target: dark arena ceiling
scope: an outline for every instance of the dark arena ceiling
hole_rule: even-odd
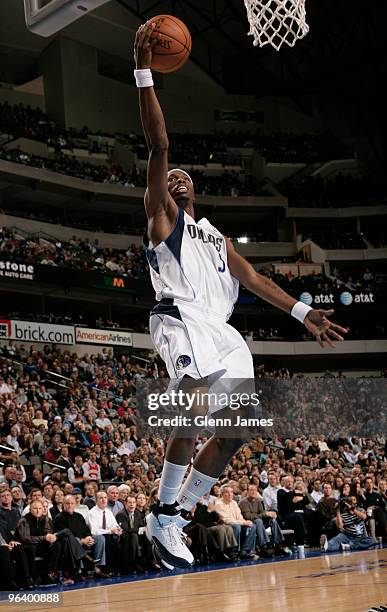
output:
[[[129,11],[144,20],[161,13],[172,13],[181,18],[190,29],[193,40],[192,59],[205,70],[230,93],[285,95],[316,94],[334,90],[338,93],[347,93],[348,89],[362,93],[364,87],[375,87],[375,78],[380,88],[380,74],[386,74],[385,23],[387,16],[387,3],[383,0],[306,0],[307,18],[310,28],[309,34],[292,48],[284,45],[278,53],[268,45],[262,48],[253,47],[252,37],[246,35],[249,28],[243,0],[209,0],[205,1],[183,0],[114,0]]]
[[[380,93],[386,73],[385,25],[387,17],[387,2],[383,0],[306,0],[307,18],[310,28],[309,34],[292,48],[284,44],[279,53],[267,44],[264,48],[254,47],[252,37],[247,35],[249,26],[243,0],[112,0],[107,4],[95,10],[95,18],[86,16],[64,29],[63,35],[79,39],[121,59],[128,59],[133,35],[140,22],[158,14],[175,14],[185,22],[191,31],[193,42],[191,59],[209,74],[230,93],[262,95],[285,95],[297,98],[307,94],[364,96]],[[0,0],[0,80],[19,84],[34,77],[33,66],[38,54],[53,40],[39,37],[27,31],[24,23],[23,0]]]
[[[366,140],[371,133],[379,142],[377,155],[387,159],[387,117],[383,92],[387,78],[387,61],[385,27],[387,19],[387,0],[306,0],[307,21],[310,27],[309,33],[292,48],[284,44],[279,52],[268,45],[262,48],[254,47],[252,37],[247,35],[249,25],[243,0],[112,0],[64,29],[60,34],[98,48],[101,69],[106,76],[133,83],[132,70],[133,66],[132,51],[135,33],[140,23],[158,14],[174,14],[182,19],[190,29],[193,41],[191,60],[229,93],[262,96],[287,96],[306,114],[311,114],[317,110],[323,114],[338,114],[351,124],[351,130],[361,131]],[[38,60],[41,53],[52,41],[53,37],[43,38],[27,31],[24,20],[23,0],[0,0],[0,81],[21,85],[39,77]],[[157,80],[158,86],[163,86],[163,76]],[[189,76],[189,64],[184,73]]]

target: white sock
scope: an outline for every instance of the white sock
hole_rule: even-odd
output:
[[[159,487],[159,499],[161,503],[168,504],[174,504],[175,502],[186,472],[189,466],[190,465],[178,465],[165,460]]]
[[[178,504],[189,512],[198,502],[211,488],[214,484],[218,482],[218,479],[201,473],[193,467],[190,472],[177,497]]]

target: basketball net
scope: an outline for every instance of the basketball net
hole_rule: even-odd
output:
[[[245,5],[250,26],[250,30],[248,34],[254,37],[253,45],[262,47],[267,44],[271,45],[278,51],[284,42],[293,48],[297,40],[302,38],[308,33],[309,29],[306,19],[305,0],[244,0]]]

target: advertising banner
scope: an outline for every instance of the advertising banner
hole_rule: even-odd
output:
[[[349,306],[353,304],[375,304],[375,294],[371,292],[364,292],[344,290],[337,293],[329,292],[317,294],[313,294],[306,291],[299,296],[300,301],[308,305],[327,305],[340,304],[345,306]]]
[[[75,344],[75,335],[73,326],[57,325],[34,322],[10,320],[0,320],[0,339],[10,339],[29,342],[49,343],[71,345]]]
[[[75,337],[77,343],[95,344],[128,347],[132,346],[133,341],[131,333],[114,329],[108,330],[77,327],[75,330]]]
[[[35,269],[34,265],[30,264],[17,262],[6,260],[0,260],[0,278],[3,278],[19,280],[29,280],[33,281],[35,277]]]

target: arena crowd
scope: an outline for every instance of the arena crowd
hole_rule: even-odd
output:
[[[34,237],[26,238],[18,237],[15,231],[5,228],[0,228],[0,258],[18,262],[65,267],[87,272],[92,271],[109,272],[117,274],[126,275],[136,278],[146,273],[147,267],[144,248],[131,244],[126,251],[101,247],[98,240],[82,239],[74,235],[69,242],[54,239]]]
[[[3,589],[32,588],[37,584],[71,584],[75,581],[159,570],[144,532],[145,517],[157,499],[157,489],[165,453],[166,437],[143,430],[137,404],[138,386],[145,381],[157,381],[152,363],[144,370],[126,356],[114,357],[110,351],[80,356],[47,345],[43,349],[15,345],[3,348],[0,364],[0,424],[2,472],[0,486],[0,574]],[[321,547],[323,552],[348,548],[357,549],[377,546],[379,536],[386,541],[386,439],[375,431],[365,439],[350,435],[340,438],[333,431],[329,435],[254,436],[231,460],[211,492],[197,504],[185,535],[198,563],[233,562],[243,559],[257,560],[275,555],[290,556],[294,548],[301,557],[305,546]],[[267,384],[301,384],[303,376],[291,374],[288,370],[269,371],[257,365],[256,376]],[[310,379],[305,389],[306,398],[316,395],[316,384],[328,391],[332,382],[332,375],[317,383]],[[356,394],[366,400],[369,381],[359,379]],[[349,415],[355,409],[344,393],[339,400]],[[197,451],[206,440],[205,431],[196,441]],[[282,407],[283,396],[273,394],[273,399]],[[166,374],[161,364],[159,374],[162,379]]]

